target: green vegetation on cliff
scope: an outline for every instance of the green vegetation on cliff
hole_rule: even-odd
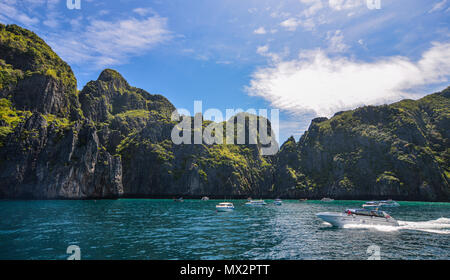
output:
[[[79,109],[79,105],[77,93],[77,84],[76,79],[69,65],[62,60],[45,42],[34,33],[15,25],[6,25],[0,24],[0,96],[8,98],[13,101],[15,108],[29,111],[36,110],[44,114],[53,114],[59,117],[68,118],[79,119],[82,113]]]
[[[6,25],[0,24],[0,72],[3,79],[7,75],[9,70],[10,74],[12,68],[22,71],[9,76],[23,75],[30,76],[36,73],[54,77],[56,79],[60,79],[67,88],[76,89],[76,80],[70,67],[40,38],[34,33],[28,30],[22,28],[16,25]],[[10,78],[9,82],[18,82],[14,78]]]
[[[27,111],[18,111],[13,108],[11,101],[5,98],[1,98],[0,101],[0,147],[2,147],[7,136],[12,133],[14,129],[18,124],[31,115],[31,112]]]
[[[0,59],[0,90],[2,90],[5,88],[9,89],[12,86],[16,85],[18,81],[19,80],[23,78],[23,72],[19,69],[14,69],[11,65],[6,63],[3,59]]]
[[[419,100],[404,100],[391,105],[375,106],[366,106],[355,110],[337,113],[332,119],[320,118],[313,120],[309,129],[302,137],[294,150],[292,141],[285,145],[291,149],[290,153],[279,153],[279,169],[291,169],[306,175],[299,178],[294,178],[290,185],[308,185],[313,187],[309,195],[354,198],[363,197],[396,197],[400,199],[450,200],[449,176],[450,166],[449,148],[450,118],[450,87],[441,92],[429,95]],[[287,161],[286,158],[292,157],[292,153],[297,153],[296,161]],[[281,184],[280,189],[288,191],[291,186]],[[308,195],[304,192],[297,195]]]

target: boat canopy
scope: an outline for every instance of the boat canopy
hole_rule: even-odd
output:
[[[377,201],[369,201],[364,204],[371,205],[376,205],[380,203]]]
[[[386,217],[388,215],[383,211],[374,210],[362,209],[347,209],[345,212],[349,214],[361,215],[368,216],[382,217]]]

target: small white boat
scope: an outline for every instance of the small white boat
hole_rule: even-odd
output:
[[[369,202],[365,202],[362,206],[364,208],[378,208],[379,206],[379,202],[377,201],[367,201]]]
[[[280,199],[275,199],[273,203],[274,205],[281,206],[282,204],[282,200]]]
[[[401,205],[395,201],[391,200],[385,200],[383,201],[369,201],[362,205],[363,208],[374,208],[372,209],[381,208],[385,208],[398,207]]]
[[[250,206],[257,206],[257,207],[261,206],[265,206],[267,203],[263,200],[250,200],[249,202],[245,203],[245,205]]]
[[[336,227],[342,227],[347,224],[358,225],[380,225],[395,226],[399,226],[398,222],[388,214],[386,212],[382,211],[363,209],[348,209],[342,213],[328,212],[324,212],[316,214],[319,218],[332,225]]]
[[[380,202],[383,208],[384,207],[399,207],[400,205],[399,203],[390,199],[388,200],[380,201]]]
[[[209,201],[210,200],[209,197],[205,196],[206,197],[202,197],[201,200],[204,201]]]
[[[324,202],[330,202],[334,201],[334,199],[328,198],[322,198],[321,201]]]
[[[220,212],[229,212],[234,210],[234,206],[233,203],[227,202],[223,202],[216,205],[216,210]]]

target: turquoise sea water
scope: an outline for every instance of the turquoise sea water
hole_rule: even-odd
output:
[[[67,246],[77,245],[81,252],[81,259],[266,259],[367,259],[370,255],[366,252],[370,245],[379,246],[381,259],[450,259],[450,203],[400,202],[401,206],[387,211],[400,222],[401,227],[369,227],[333,228],[323,222],[314,215],[318,212],[329,211],[343,211],[348,208],[361,206],[361,201],[308,202],[286,201],[280,206],[268,205],[260,208],[244,206],[245,200],[232,200],[236,208],[235,212],[221,213],[215,212],[215,205],[221,201],[186,200],[180,203],[170,200],[123,199],[98,201],[0,201],[0,259],[68,259]]]

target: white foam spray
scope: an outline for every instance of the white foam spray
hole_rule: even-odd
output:
[[[443,218],[445,217],[434,220],[420,222],[400,221],[398,221],[401,229],[414,230],[427,232],[441,234],[450,234],[450,219],[448,218]]]
[[[385,232],[391,232],[403,230],[411,230],[420,231],[439,234],[450,234],[450,219],[445,217],[434,220],[417,222],[407,221],[398,221],[399,225],[400,226],[377,225],[353,224],[348,224],[343,226],[343,228],[352,229],[372,229]]]

